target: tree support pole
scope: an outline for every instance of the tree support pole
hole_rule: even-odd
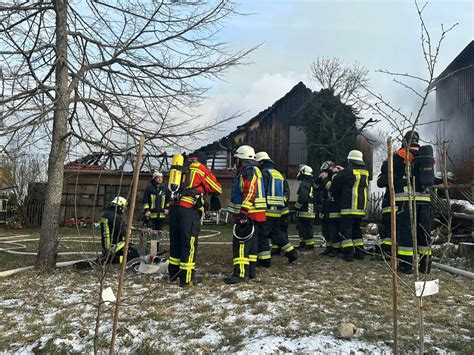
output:
[[[116,335],[118,321],[120,306],[120,302],[124,281],[127,258],[132,225],[136,198],[137,194],[138,182],[145,139],[146,138],[142,135],[140,139],[137,156],[135,164],[132,185],[132,191],[127,223],[127,230],[125,238],[125,243],[123,255],[123,261],[121,264],[121,271],[119,277],[119,282],[117,292],[113,322],[112,335],[109,354],[112,355],[114,351]]]
[[[397,313],[397,248],[396,217],[397,209],[396,211],[395,195],[393,179],[393,144],[390,136],[387,141],[388,149],[388,177],[390,200],[391,215],[390,219],[391,221],[390,225],[391,231],[391,248],[392,288],[392,308],[393,330],[393,354],[398,355],[398,336]]]

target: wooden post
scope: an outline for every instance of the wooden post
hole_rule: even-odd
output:
[[[142,134],[138,148],[137,159],[135,163],[132,185],[132,193],[130,199],[130,203],[127,224],[127,229],[125,239],[125,244],[123,254],[123,261],[121,265],[121,271],[119,277],[119,285],[118,285],[113,322],[112,336],[109,354],[112,355],[114,352],[115,342],[120,306],[120,300],[123,287],[128,251],[134,212],[136,197],[137,195],[138,181],[140,173],[141,160],[143,152],[145,138]]]
[[[391,220],[390,226],[391,230],[391,248],[392,286],[392,308],[393,330],[393,353],[394,355],[398,354],[398,344],[397,337],[398,339],[397,318],[397,250],[396,217],[397,210],[396,209],[393,176],[393,143],[390,136],[387,141],[388,149],[388,177],[390,200],[391,216],[390,220]]]

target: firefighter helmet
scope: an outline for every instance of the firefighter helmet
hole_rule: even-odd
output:
[[[310,176],[314,175],[313,174],[313,170],[310,166],[306,165],[302,164],[304,165],[300,165],[299,169],[299,173],[303,175]]]
[[[123,208],[127,206],[127,200],[124,198],[120,196],[116,196],[111,202],[112,205],[116,205]]]
[[[448,172],[447,175],[447,179],[451,181],[454,181],[455,179],[455,177],[453,173],[452,172]]]
[[[330,168],[335,166],[335,163],[333,161],[329,160],[328,160],[324,162],[323,162],[319,170],[320,174],[322,172],[327,172]]]
[[[347,158],[349,160],[358,163],[364,164],[363,155],[363,154],[361,151],[357,150],[351,150],[348,155]]]
[[[157,177],[163,177],[163,173],[162,172],[158,170],[154,170],[153,175],[153,179],[155,179]]]
[[[262,152],[258,152],[255,156],[255,160],[258,162],[265,160],[271,161],[271,159],[267,153],[263,151]]]
[[[255,160],[255,152],[253,148],[247,145],[242,145],[235,151],[234,156],[234,157],[245,160]]]
[[[438,180],[443,180],[443,177],[442,172],[437,171],[434,175],[434,178]]]
[[[409,130],[411,131],[406,132],[403,138],[403,144],[408,144],[406,145],[410,146],[413,144],[418,144],[419,142],[419,134],[417,131],[413,131]],[[411,136],[411,140],[410,138]]]

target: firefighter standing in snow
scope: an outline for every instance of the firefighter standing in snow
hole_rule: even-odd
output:
[[[159,171],[155,171],[149,186],[146,189],[143,196],[143,208],[144,210],[145,222],[151,229],[161,231],[163,227],[165,216],[168,212],[167,208],[168,199],[166,186],[163,183],[163,174]]]
[[[286,219],[289,209],[286,204],[289,198],[289,187],[288,183],[281,173],[274,168],[274,163],[266,152],[260,152],[256,154],[256,160],[262,173],[264,184],[267,208],[266,211],[266,221],[263,226],[261,238],[264,239],[264,243],[268,243],[268,239],[271,239],[272,247],[276,246],[288,259],[290,264],[298,258],[297,252],[288,239],[288,235],[283,232],[287,229],[281,223],[287,223]]]
[[[206,160],[204,153],[197,152],[190,155],[186,163],[188,167],[184,169],[179,190],[174,191],[173,198],[170,202],[170,251],[169,264],[168,268],[170,280],[174,280],[179,279],[180,286],[192,285],[194,278],[197,246],[201,223],[201,216],[203,212],[203,201],[205,194],[214,194],[218,195],[222,192],[222,188],[210,170],[205,166]],[[180,183],[169,180],[174,184]]]
[[[353,261],[354,257],[358,259],[364,259],[365,252],[361,229],[361,221],[364,216],[367,203],[367,191],[369,176],[369,172],[365,168],[362,151],[353,150],[348,153],[348,166],[344,169],[333,176],[331,189],[330,190],[340,207],[340,212],[341,216],[338,236],[342,249],[342,256],[345,261]]]
[[[225,278],[224,282],[231,284],[248,281],[247,280],[256,278],[256,270],[258,243],[257,237],[261,232],[263,224],[266,220],[266,203],[265,199],[263,178],[255,160],[255,152],[253,148],[244,144],[236,150],[234,157],[237,158],[237,174],[233,181],[231,200],[228,211],[234,215],[235,223],[239,225],[239,229],[248,230],[252,229],[243,226],[253,225],[254,233],[250,233],[246,239],[240,239],[234,234],[233,241],[233,271],[231,276]],[[270,250],[268,244],[268,253],[261,253],[260,261],[271,260]]]
[[[297,177],[300,182],[300,185],[297,192],[298,197],[295,205],[297,221],[297,227],[300,239],[300,248],[302,249],[309,250],[314,249],[315,242],[313,228],[313,222],[315,218],[315,191],[312,183],[313,179],[312,175],[313,171],[312,168],[306,165],[301,165]]]
[[[341,244],[338,237],[340,218],[340,209],[335,200],[330,190],[332,183],[332,177],[337,170],[336,164],[332,161],[328,160],[321,165],[320,174],[317,181],[320,193],[322,199],[321,212],[320,216],[322,220],[322,233],[326,243],[326,250],[321,254],[333,257],[338,255],[341,251]]]
[[[124,197],[117,196],[112,200],[102,216],[100,222],[100,226],[102,250],[102,263],[121,263],[123,260],[123,250],[126,242],[123,239],[126,233],[126,225],[122,215],[127,205],[127,201]],[[130,260],[139,256],[137,251],[129,245],[128,258]]]
[[[393,158],[394,178],[395,198],[397,206],[397,228],[398,240],[397,253],[400,260],[399,272],[410,274],[414,271],[412,266],[413,262],[414,250],[410,218],[410,208],[409,210],[410,197],[406,172],[407,165],[409,165],[412,171],[414,190],[414,198],[416,202],[417,244],[417,250],[420,257],[419,271],[423,273],[429,273],[431,264],[431,238],[430,234],[431,228],[431,215],[430,196],[426,189],[434,184],[433,159],[433,150],[431,146],[420,147],[419,143],[419,136],[416,131],[410,132],[404,135],[404,147],[395,152]]]

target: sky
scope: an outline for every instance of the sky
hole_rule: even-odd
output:
[[[337,57],[348,63],[357,62],[370,70],[370,87],[409,113],[419,106],[413,94],[393,82],[393,78],[375,71],[379,69],[401,72],[408,72],[415,75],[426,77],[427,73],[420,44],[420,24],[413,0],[388,1],[384,0],[237,0],[238,11],[250,15],[233,17],[225,25],[220,37],[232,48],[249,48],[260,45],[247,59],[249,64],[234,68],[222,76],[223,80],[212,84],[208,97],[199,110],[205,119],[213,120],[225,117],[237,111],[246,111],[242,116],[222,127],[220,132],[209,133],[209,142],[223,136],[271,105],[301,80],[313,90],[319,89],[309,76],[309,67],[318,56]],[[474,2],[463,0],[430,0],[424,12],[425,22],[434,40],[439,39],[441,24],[446,27],[459,23],[447,36],[441,48],[436,74],[440,73],[462,50],[474,37]],[[434,115],[434,94],[423,118],[429,121]],[[380,128],[388,131],[389,125],[381,122]]]

